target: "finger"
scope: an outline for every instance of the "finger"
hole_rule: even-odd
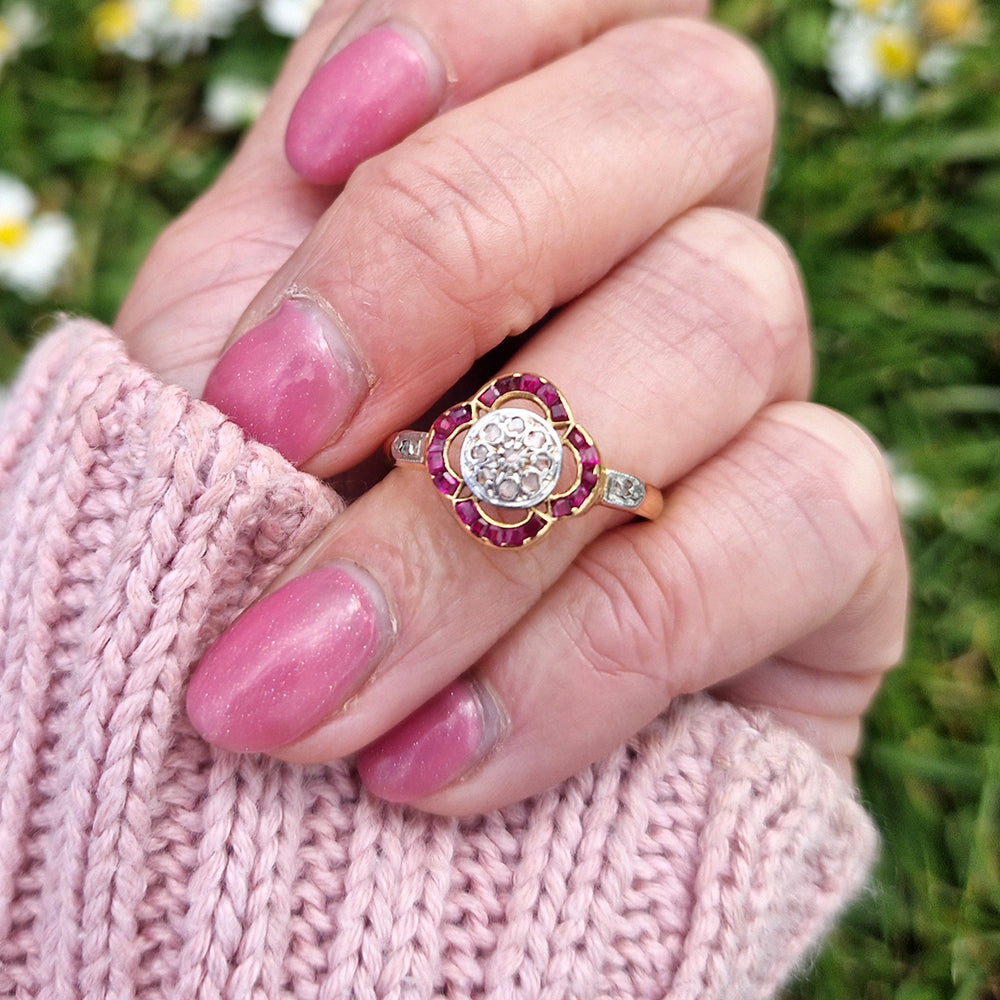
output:
[[[501,4],[480,0],[458,4],[431,3],[425,0],[365,3],[337,35],[291,112],[284,146],[290,164],[308,181],[329,185],[342,184],[359,163],[399,141],[440,111],[462,104],[583,45],[616,24],[659,14],[703,14],[702,0],[602,0],[581,5],[577,0],[559,0],[541,5],[523,0]]]
[[[209,380],[203,397],[307,470],[323,476],[348,468],[376,448],[388,434],[425,410],[485,352],[582,292],[651,236],[667,220],[695,204],[714,202],[746,210],[756,206],[766,173],[773,112],[769,78],[755,55],[727,33],[699,22],[667,20],[620,27],[554,64],[433,122],[407,141],[359,169],[326,216],[250,307],[240,329],[252,328],[226,351]]]
[[[314,577],[313,570],[331,563],[364,568],[394,612],[395,636],[379,660],[355,656],[353,644],[333,637],[311,652],[315,622],[338,622],[347,598],[328,595],[322,578],[298,586],[316,586],[316,611],[300,620],[262,604],[217,643],[196,671],[189,693],[189,714],[209,740],[229,748],[277,751],[285,759],[328,760],[350,753],[393,725],[482,656],[564,571],[585,544],[621,517],[603,509],[559,523],[537,548],[512,554],[478,544],[462,530],[421,469],[399,469],[345,512],[282,579]],[[681,218],[588,294],[566,309],[514,358],[521,370],[552,372],[611,467],[634,469],[653,482],[672,482],[723,446],[769,400],[804,396],[808,383],[809,355],[804,308],[797,276],[784,247],[761,224],[732,211],[702,207]],[[255,662],[241,636],[250,629],[255,644],[259,621],[266,624],[274,657]],[[259,690],[296,691],[280,701],[293,709],[278,723]],[[346,711],[337,710],[357,690]]]
[[[137,359],[162,376],[200,395],[207,373],[248,304],[306,236],[331,201],[331,191],[314,187],[291,168],[285,153],[285,133],[296,105],[299,137],[304,123],[319,130],[327,149],[339,133],[345,142],[338,159],[344,169],[401,138],[416,121],[392,112],[392,83],[401,77],[386,70],[387,52],[377,59],[384,72],[369,73],[372,41],[394,51],[409,38],[419,51],[433,96],[414,97],[405,86],[400,102],[439,104],[432,113],[454,106],[563,54],[614,24],[658,13],[696,13],[702,0],[596,0],[580,5],[569,0],[540,4],[524,0],[485,7],[482,2],[455,4],[357,4],[356,0],[327,0],[291,51],[263,112],[216,184],[157,241],[120,310],[114,326]],[[392,120],[391,132],[374,126]],[[391,22],[400,31],[379,30]],[[314,113],[316,101],[323,103],[322,113]]]
[[[790,402],[767,407],[732,444],[677,485],[660,520],[607,533],[590,547],[520,625],[482,659],[472,679],[463,679],[360,755],[359,768],[368,787],[378,795],[446,813],[482,812],[537,792],[603,756],[644,725],[677,696],[701,690],[731,677],[752,677],[756,664],[778,661],[790,664],[807,650],[809,660],[796,668],[812,677],[815,706],[842,704],[842,716],[860,711],[882,672],[900,656],[904,628],[906,580],[899,528],[885,467],[869,438],[847,419],[813,404]],[[777,690],[757,688],[754,703],[769,705],[787,697],[806,707],[803,689],[788,690],[780,676],[770,677]],[[506,721],[496,749],[487,742],[501,734],[498,718]],[[832,641],[827,655],[820,640]]]

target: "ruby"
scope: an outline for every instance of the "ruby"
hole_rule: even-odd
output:
[[[598,481],[598,476],[595,470],[585,468],[581,474],[581,486],[587,487],[588,491],[591,491]]]
[[[507,535],[509,530],[495,525],[490,524],[485,529],[480,536],[492,544],[499,547],[508,544],[507,539]]]
[[[471,412],[467,406],[459,406],[451,409],[442,414],[433,425],[433,431],[440,435],[447,437],[451,432],[471,419]]]
[[[433,481],[437,489],[444,495],[450,497],[454,495],[460,484],[456,479],[447,472],[444,472],[433,477]]]
[[[562,404],[562,399],[557,389],[550,383],[543,383],[536,392],[537,397],[549,408]]]
[[[596,448],[591,445],[587,445],[578,449],[580,458],[581,466],[585,469],[595,469],[599,464],[599,457]]]
[[[500,396],[500,392],[496,388],[495,384],[491,384],[479,394],[478,398],[481,403],[486,406],[492,406]]]
[[[517,376],[510,375],[502,377],[496,380],[494,384],[500,396],[517,390],[519,380]]]
[[[585,502],[592,492],[592,487],[582,485],[576,489],[570,498],[575,509],[579,508]]]
[[[544,381],[538,376],[530,373],[521,375],[519,382],[519,387],[521,391],[537,395]]]
[[[569,418],[568,410],[561,401],[556,404],[549,406],[549,410],[551,419],[554,423],[566,422]]]
[[[565,497],[553,502],[550,507],[551,513],[553,517],[558,518],[566,516],[573,512],[573,506],[570,498]]]
[[[434,451],[428,449],[427,460],[427,467],[430,474],[435,477],[446,470],[443,449]]]
[[[479,511],[474,502],[470,500],[466,500],[459,503],[454,507],[457,515],[464,525],[470,528],[481,522],[481,516]]]

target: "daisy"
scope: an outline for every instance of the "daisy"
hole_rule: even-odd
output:
[[[121,54],[137,60],[149,60],[155,53],[154,29],[158,15],[155,4],[144,0],[105,0],[96,6],[91,17],[91,24],[96,44],[103,51]]]
[[[321,0],[263,0],[261,14],[266,24],[275,34],[295,38],[300,36],[305,30],[315,12],[321,4]]]
[[[56,213],[36,213],[36,201],[30,190],[19,180],[9,175],[0,174],[0,283],[29,299],[42,298],[51,292],[75,245],[72,224],[66,216]]]
[[[266,87],[254,81],[232,76],[222,76],[211,81],[207,87],[204,105],[205,116],[211,126],[219,131],[227,131],[241,129],[253,123],[262,111],[267,99],[268,91]]]
[[[896,117],[906,112],[914,100],[917,82],[923,77],[925,50],[915,27],[906,16],[880,19],[854,14],[836,14],[830,24],[827,61],[833,87],[844,102],[850,105],[868,105],[878,103],[886,117]]]
[[[17,2],[5,6],[0,12],[0,69],[8,62],[17,57],[21,50],[34,44],[39,40],[44,24],[43,20],[30,3]]]
[[[157,51],[169,61],[178,61],[190,53],[198,53],[204,51],[211,39],[226,37],[231,33],[236,22],[249,8],[250,0],[162,0],[160,17],[155,30]]]

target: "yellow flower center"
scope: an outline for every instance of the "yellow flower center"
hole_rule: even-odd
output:
[[[195,20],[198,16],[200,12],[201,6],[200,0],[171,0],[170,8],[173,16],[180,20],[191,21]]]
[[[15,51],[15,38],[13,33],[2,18],[0,18],[0,57],[6,57]]]
[[[0,251],[7,252],[15,251],[21,247],[27,239],[29,231],[28,225],[21,219],[0,219]]]
[[[881,75],[889,80],[904,80],[912,78],[916,73],[919,60],[919,49],[916,38],[908,31],[898,26],[888,26],[878,33],[873,43],[873,57]]]
[[[856,9],[861,13],[871,17],[878,14],[884,10],[895,6],[896,0],[854,0]]]
[[[946,39],[961,35],[969,28],[972,22],[976,5],[975,0],[924,0],[921,9],[921,19],[928,33],[936,37]]]
[[[136,26],[136,15],[132,4],[126,0],[107,0],[98,5],[92,16],[94,33],[97,43],[102,46],[112,46],[131,36]]]

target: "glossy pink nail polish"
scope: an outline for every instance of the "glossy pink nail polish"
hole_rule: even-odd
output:
[[[198,664],[187,691],[187,712],[192,723],[209,743],[235,752],[268,751],[287,745],[319,724],[357,690],[376,665],[393,636],[392,620],[383,596],[368,574],[353,564],[332,563],[290,581],[248,609],[223,633]]]
[[[257,440],[276,449],[293,464],[300,465],[338,437],[368,391],[368,384],[362,365],[332,319],[316,304],[304,298],[289,298],[271,316],[242,336],[226,350],[209,375],[202,398],[219,409]]]
[[[479,686],[465,679],[460,679],[442,691],[392,730],[360,752],[357,759],[358,770],[367,788],[376,795],[393,802],[414,802],[439,789],[459,777],[480,761],[495,744],[502,728],[500,714],[490,695]]]
[[[435,78],[441,75],[430,54],[409,31],[403,32],[387,27],[374,28],[339,51],[319,68],[302,92],[292,112],[286,134],[286,156],[294,170],[311,182],[330,185],[343,183],[357,164],[399,141],[433,115],[442,86]]]

